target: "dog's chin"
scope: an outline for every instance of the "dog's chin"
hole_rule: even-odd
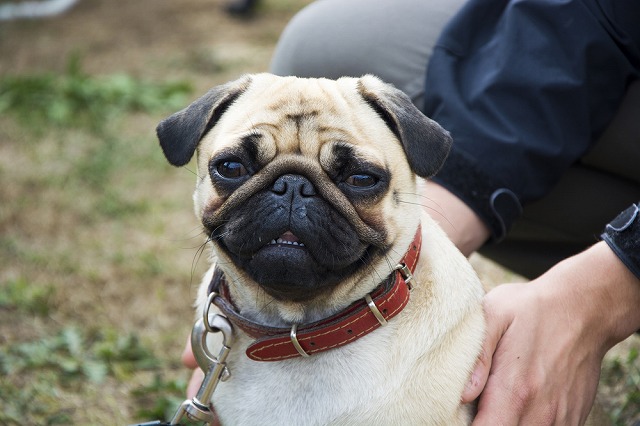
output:
[[[311,254],[307,247],[288,244],[269,244],[258,250],[251,257],[240,257],[232,256],[237,267],[250,276],[265,292],[276,300],[301,303],[310,301],[333,289],[341,283],[357,269],[356,264],[347,264],[334,269],[319,264]],[[365,248],[364,251],[359,257],[367,257]]]

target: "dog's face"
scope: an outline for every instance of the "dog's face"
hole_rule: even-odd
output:
[[[249,76],[213,89],[188,107],[161,122],[156,132],[169,163],[182,167],[197,152],[197,183],[194,197],[196,213],[212,243],[218,265],[231,279],[229,284],[266,292],[278,301],[308,302],[336,291],[344,295],[367,276],[378,282],[385,278],[376,271],[393,268],[390,258],[399,259],[411,241],[419,220],[419,201],[416,195],[416,175],[427,177],[434,174],[446,158],[451,142],[447,133],[434,122],[420,113],[403,93],[371,76],[336,80],[287,78],[262,74]]]

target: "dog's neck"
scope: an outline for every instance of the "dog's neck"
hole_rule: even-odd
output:
[[[256,340],[247,349],[247,357],[260,361],[274,361],[310,355],[350,343],[384,325],[404,308],[408,302],[412,284],[411,279],[420,254],[422,240],[421,227],[419,226],[413,240],[401,261],[388,278],[372,292],[330,317],[308,324],[295,324],[290,327],[273,327],[255,322],[241,315],[230,300],[229,290],[222,272],[217,268],[209,286],[208,294],[216,293],[213,302],[230,321],[236,327]]]

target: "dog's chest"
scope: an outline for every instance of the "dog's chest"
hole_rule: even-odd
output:
[[[391,342],[398,342],[397,331],[393,326],[384,328],[345,347],[304,358],[273,362],[257,362],[249,359],[242,353],[250,341],[240,337],[235,355],[230,357],[229,366],[232,375],[229,380],[220,384],[213,398],[214,404],[224,425],[378,425],[401,424],[462,424],[453,419],[437,420],[438,415],[432,406],[433,398],[419,391],[428,388],[423,381],[426,374],[432,374],[435,385],[438,381],[437,370],[430,373],[416,370],[418,364],[424,366],[432,363],[418,362],[414,359],[403,359],[403,351],[392,346]],[[440,382],[439,387],[447,383]]]
[[[339,419],[347,413],[355,411],[358,407],[371,406],[372,401],[384,400],[388,389],[378,385],[382,382],[388,382],[393,387],[393,377],[385,366],[389,361],[385,355],[381,356],[376,349],[374,340],[366,337],[346,348],[330,351],[304,358],[273,362],[259,362],[250,360],[240,352],[228,360],[232,376],[228,381],[220,384],[214,396],[214,403],[224,423],[243,425],[271,424],[312,425],[339,424]],[[248,342],[240,341],[237,348],[246,347]]]

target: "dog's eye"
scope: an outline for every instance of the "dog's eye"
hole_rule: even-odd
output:
[[[217,172],[222,176],[226,178],[233,179],[242,177],[248,174],[246,168],[242,163],[234,161],[223,161],[218,164],[216,168]]]
[[[375,177],[370,175],[364,174],[356,174],[348,177],[345,181],[348,185],[355,187],[362,188],[368,188],[374,186],[379,180]]]

